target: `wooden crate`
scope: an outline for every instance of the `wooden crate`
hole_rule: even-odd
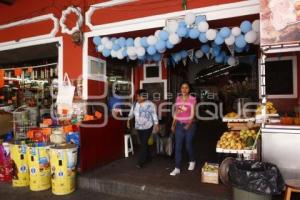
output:
[[[203,167],[202,169],[201,176],[201,182],[204,183],[219,184],[219,175],[218,171],[215,172],[205,171]],[[212,164],[217,166],[219,165],[217,164]]]

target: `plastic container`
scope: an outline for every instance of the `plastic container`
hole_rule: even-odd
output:
[[[42,144],[36,144],[28,145],[27,149],[29,172],[30,170],[30,190],[35,191],[40,191],[49,189],[51,186],[51,177],[50,160],[49,151],[50,147],[51,146],[40,143]]]
[[[51,167],[52,181],[51,179],[52,185],[52,193],[56,195],[64,195],[69,194],[75,191],[76,166],[77,162],[77,155],[78,151],[77,146],[72,144],[67,144],[69,145],[64,145],[54,146],[50,148],[50,161]]]
[[[28,168],[27,155],[26,156],[27,151],[26,146],[26,142],[24,141],[14,141],[14,142],[10,144],[10,151],[12,163],[12,186],[15,187],[24,187],[29,185],[29,172]]]

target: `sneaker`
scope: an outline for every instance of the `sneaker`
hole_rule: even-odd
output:
[[[189,165],[188,170],[191,171],[195,169],[195,164],[197,163],[193,162],[189,162]]]
[[[175,176],[179,174],[180,174],[180,169],[176,168],[170,173],[171,176]]]

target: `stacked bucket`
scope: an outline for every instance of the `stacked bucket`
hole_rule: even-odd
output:
[[[50,189],[52,187],[53,194],[58,195],[64,195],[72,193],[75,189],[76,166],[77,162],[77,146],[72,144],[58,145],[52,145],[45,143],[34,143],[23,140],[7,143],[2,143],[0,146],[0,181],[9,182],[11,181],[13,187],[24,187],[29,186],[30,190],[35,191],[41,191]]]

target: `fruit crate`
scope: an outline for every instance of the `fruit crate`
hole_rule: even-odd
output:
[[[201,170],[201,182],[204,183],[219,184],[219,165],[214,163],[205,163]]]

